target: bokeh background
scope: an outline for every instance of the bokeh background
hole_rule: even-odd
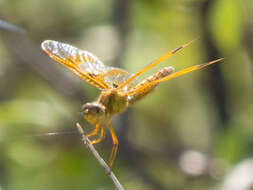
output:
[[[95,100],[99,94],[99,90],[87,84],[71,72],[48,58],[41,50],[40,45],[43,40],[50,39],[68,43],[91,52],[106,64],[123,68],[133,73],[149,64],[156,58],[186,42],[198,38],[194,44],[186,48],[139,78],[141,80],[165,66],[172,65],[176,70],[203,63],[223,56],[225,60],[209,67],[163,83],[149,96],[112,120],[119,139],[119,151],[113,169],[125,189],[140,190],[196,190],[201,189],[246,190],[253,189],[253,96],[252,92],[253,74],[253,0],[148,0],[144,1],[122,0],[54,0],[0,0],[0,155],[0,190],[24,190],[87,189],[104,190],[115,189],[115,187],[91,154],[82,144],[74,124],[79,121],[88,133],[93,128],[81,118],[81,104]],[[106,161],[111,150],[111,138],[108,132],[104,142],[95,146]]]

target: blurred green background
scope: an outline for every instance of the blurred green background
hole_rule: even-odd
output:
[[[165,53],[195,38],[199,38],[195,43],[146,73],[138,79],[141,80],[165,66],[172,65],[176,70],[203,63],[223,56],[225,60],[209,67],[163,83],[149,96],[112,120],[119,139],[119,151],[113,169],[125,189],[142,190],[199,190],[205,189],[244,190],[253,189],[253,96],[252,92],[253,82],[253,0],[148,0],[144,1],[116,0],[53,0],[0,0],[0,172],[0,190],[30,190],[81,189],[108,190],[115,187],[91,154],[82,144],[74,124],[79,121],[88,133],[93,127],[81,118],[81,104],[95,100],[100,91],[87,84],[71,72],[48,58],[39,46],[43,40],[50,39],[68,43],[91,52],[106,64],[123,68],[130,72],[134,73]],[[95,147],[107,161],[112,145],[108,130],[105,140]]]

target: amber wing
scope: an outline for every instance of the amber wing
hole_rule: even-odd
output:
[[[51,58],[65,66],[83,79],[90,84],[98,88],[103,89],[110,89],[115,88],[126,80],[133,75],[122,69],[117,68],[104,65],[101,61],[88,51],[84,51],[77,48],[68,44],[63,43],[51,40],[46,40],[41,44],[42,48]],[[123,90],[130,89],[128,88],[135,85],[135,82],[131,82],[130,84],[126,86]]]
[[[67,44],[55,41],[49,40],[45,40],[41,45],[42,48],[51,58],[65,66],[83,79],[90,84],[98,88],[103,89],[111,89],[110,85],[106,82],[103,76],[106,76],[106,73],[111,70],[116,68],[106,66],[97,58],[92,54],[90,52],[81,50],[77,48]]]

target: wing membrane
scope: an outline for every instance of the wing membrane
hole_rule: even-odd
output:
[[[105,74],[100,76],[102,80],[104,80],[110,87],[111,88],[116,88],[122,84],[128,79],[134,75],[125,71],[125,70],[113,67],[110,67],[110,68]],[[124,87],[125,88],[119,89],[122,91],[126,91],[135,86],[136,84],[136,80],[133,80]]]
[[[128,94],[130,96],[137,95],[135,94],[142,93],[146,89],[151,87],[162,82],[169,80],[174,78],[185,74],[196,70],[201,69],[209,65],[213,64],[222,60],[224,59],[222,58],[220,58],[204,64],[197,65],[190,67],[187,68],[171,74],[167,76],[161,78],[157,80],[151,81],[151,82],[144,85],[137,86],[137,88],[134,88],[129,91]]]
[[[173,55],[180,50],[188,46],[194,42],[196,40],[193,40],[189,42],[183,45],[182,45],[175,49],[171,51],[170,51],[164,55],[159,58],[154,62],[143,69],[139,71],[132,76],[118,87],[118,89],[121,89],[122,88],[133,80],[140,75],[150,69],[157,65],[168,58]]]
[[[111,69],[111,68],[104,65],[100,60],[90,53],[86,51],[83,51],[77,48],[67,44],[55,41],[50,40],[46,40],[41,44],[42,48],[51,58],[65,66],[83,79],[90,84],[98,88],[103,89],[109,89],[109,86],[104,82],[100,76],[100,75],[104,75],[107,71]]]
[[[55,41],[50,40],[46,40],[41,45],[43,50],[54,60],[62,64],[75,73],[87,82],[92,85],[98,88],[103,89],[109,89],[116,88],[124,82],[133,75],[122,69],[106,66],[97,58],[92,54],[90,52],[81,50],[77,48],[67,44]],[[135,85],[135,81],[133,81],[127,85],[122,89],[123,91],[127,90]]]

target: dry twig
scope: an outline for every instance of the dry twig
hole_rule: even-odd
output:
[[[90,141],[86,136],[84,133],[84,132],[80,124],[78,122],[76,125],[80,134],[81,134],[82,140],[85,145],[87,145],[87,146],[90,150],[99,163],[104,169],[106,173],[111,179],[117,188],[119,190],[124,190],[124,189],[114,174],[111,169],[105,162],[98,153],[94,147],[90,142]]]

